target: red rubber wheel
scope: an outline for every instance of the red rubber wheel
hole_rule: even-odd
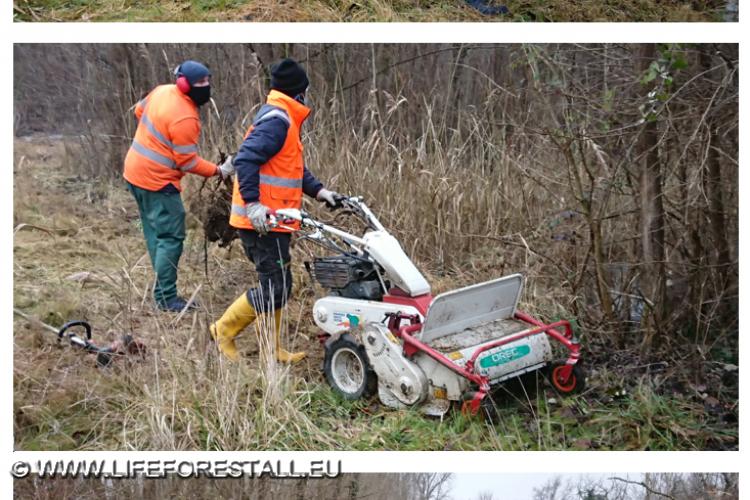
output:
[[[563,394],[570,394],[582,391],[585,384],[585,376],[580,366],[576,364],[574,365],[569,378],[565,383],[561,379],[561,371],[567,365],[563,364],[555,364],[550,371],[550,380],[554,388],[559,392]]]

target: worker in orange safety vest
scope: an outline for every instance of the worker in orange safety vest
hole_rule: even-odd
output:
[[[306,93],[309,82],[306,72],[299,64],[291,59],[285,59],[271,66],[271,88],[266,102],[257,113],[234,160],[236,171],[233,190],[230,225],[237,228],[246,256],[254,263],[260,283],[241,295],[209,329],[223,355],[233,361],[240,359],[233,338],[262,314],[273,315],[275,337],[275,358],[282,362],[297,362],[304,358],[305,352],[289,352],[281,346],[281,313],[292,290],[291,256],[289,251],[291,235],[289,231],[299,228],[298,223],[289,224],[290,229],[268,226],[267,215],[269,211],[285,208],[301,208],[303,193],[332,207],[338,206],[340,198],[338,194],[325,188],[304,165],[300,128],[312,110],[307,106]]]
[[[138,205],[145,240],[156,279],[153,293],[156,304],[162,310],[178,312],[187,307],[187,301],[177,294],[177,270],[185,236],[185,213],[180,194],[182,188],[179,180],[188,173],[209,177],[220,174],[225,178],[234,174],[231,156],[219,166],[198,156],[198,143],[201,127],[198,108],[210,100],[210,72],[206,66],[196,61],[186,61],[175,69],[175,83],[158,86],[135,106],[135,115],[139,122],[130,148],[125,159],[123,176]]]

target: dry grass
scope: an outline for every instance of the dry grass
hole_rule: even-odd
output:
[[[45,449],[84,446],[89,449],[123,448],[128,449],[331,449],[340,443],[321,431],[304,411],[311,405],[311,386],[320,384],[322,353],[306,315],[311,308],[313,294],[298,258],[295,264],[295,299],[288,309],[286,337],[291,349],[306,348],[311,356],[292,369],[276,364],[266,352],[270,343],[259,343],[250,328],[237,340],[249,361],[234,367],[215,355],[206,327],[251,282],[252,270],[236,244],[227,250],[212,247],[209,260],[211,281],[204,276],[200,232],[191,230],[181,264],[180,284],[186,295],[200,286],[201,310],[174,322],[174,316],[155,311],[150,298],[151,271],[140,235],[136,206],[127,191],[76,174],[64,160],[78,155],[76,148],[59,139],[17,142],[16,164],[24,167],[24,175],[16,175],[14,226],[19,227],[14,240],[15,306],[55,326],[74,318],[88,319],[94,326],[95,341],[106,345],[124,332],[133,333],[149,346],[150,356],[135,369],[128,362],[106,371],[96,369],[92,360],[66,347],[56,347],[47,333],[16,318],[15,377],[17,432],[34,435],[34,441],[23,441],[23,449]],[[270,338],[270,325],[261,321],[262,338]],[[30,433],[29,424],[39,427]]]
[[[276,46],[136,46],[17,50],[17,58],[34,54],[51,76],[69,60],[86,60],[69,113],[90,126],[83,139],[16,140],[14,304],[55,325],[81,315],[93,322],[97,339],[112,340],[121,332],[135,333],[151,347],[147,361],[101,373],[68,350],[54,348],[44,332],[15,320],[15,427],[17,448],[132,449],[724,449],[737,447],[736,293],[720,283],[736,270],[736,260],[729,261],[724,274],[713,265],[701,162],[708,145],[721,152],[727,238],[733,247],[737,240],[736,96],[729,65],[712,78],[700,77],[697,53],[679,49],[693,73],[676,75],[684,84],[658,124],[664,131],[664,199],[671,212],[667,232],[670,294],[660,306],[673,314],[653,343],[647,314],[634,319],[627,305],[604,312],[602,298],[624,294],[637,298],[644,264],[639,248],[638,129],[634,127],[643,90],[632,46],[294,46],[313,70],[312,117],[305,127],[306,163],[328,186],[343,193],[362,195],[427,276],[436,293],[518,271],[527,277],[521,307],[544,320],[571,319],[591,362],[589,389],[583,397],[550,403],[551,393],[499,399],[502,421],[496,428],[453,414],[441,422],[423,418],[417,411],[389,411],[373,401],[347,402],[335,398],[321,377],[322,350],[308,312],[320,293],[301,268],[311,249],[305,242],[294,246],[294,291],[286,319],[288,343],[311,356],[290,370],[258,361],[267,358],[251,330],[238,341],[247,361],[236,367],[220,362],[205,330],[253,281],[255,276],[238,246],[208,249],[208,274],[204,269],[198,179],[191,178],[183,196],[191,214],[179,285],[185,297],[197,290],[202,309],[177,320],[150,306],[150,272],[134,203],[120,181],[121,163],[133,124],[128,108],[184,52],[215,61],[215,81],[238,92],[224,93],[220,114],[205,109],[201,150],[207,158],[235,150],[252,114],[264,97],[261,62],[280,56]],[[35,69],[19,63],[22,86],[17,87],[18,121],[29,130],[58,130],[54,116],[63,111],[48,97],[64,89],[39,85]],[[713,140],[699,124],[718,88],[722,89],[721,140]],[[104,61],[131,60],[134,73],[111,73]],[[333,216],[308,199],[306,207],[324,219]],[[600,242],[600,253],[592,256],[593,241]],[[103,108],[109,94],[120,98]],[[49,104],[38,117],[37,102]]]
[[[294,0],[193,0],[189,2],[139,2],[132,0],[98,0],[91,2],[64,0],[26,0],[13,2],[16,20],[31,21],[232,21],[285,22],[462,22],[533,21],[576,22],[595,21],[623,22],[720,21],[725,3],[717,1],[700,2],[641,0],[582,0],[523,1],[511,0],[495,3],[507,5],[512,14],[505,16],[483,16],[460,0],[370,0],[366,1],[342,0],[313,0],[302,2]]]
[[[158,312],[151,306],[149,290],[151,275],[140,234],[134,202],[126,191],[109,183],[76,176],[60,159],[69,158],[60,139],[16,142],[16,164],[25,166],[24,175],[16,175],[14,225],[31,224],[16,231],[14,245],[15,305],[56,326],[70,318],[85,318],[93,323],[95,340],[105,343],[126,332],[136,335],[150,347],[145,361],[122,360],[109,370],[96,369],[92,358],[54,344],[48,333],[17,318],[14,324],[14,426],[17,449],[122,449],[126,450],[253,449],[508,449],[613,448],[696,449],[731,445],[737,434],[694,418],[700,414],[693,401],[668,401],[655,394],[649,378],[639,379],[637,398],[627,405],[609,398],[549,404],[547,392],[497,399],[503,419],[496,429],[452,414],[444,423],[424,418],[415,412],[393,412],[368,401],[353,404],[336,399],[326,387],[321,374],[322,352],[308,316],[315,293],[301,268],[302,250],[295,249],[295,295],[288,309],[286,339],[293,349],[306,349],[311,356],[291,369],[268,361],[251,328],[237,340],[246,359],[239,365],[228,365],[217,354],[207,334],[207,326],[253,278],[250,267],[236,245],[229,249],[209,249],[210,281],[203,275],[202,240],[194,220],[181,266],[180,287],[187,295],[200,286],[201,309],[174,322],[176,316]],[[436,239],[417,240],[410,249],[435,246],[435,253],[420,260],[437,292],[499,274],[498,255],[534,264],[534,268],[512,264],[509,268],[535,274],[539,264],[527,253],[499,252],[491,246],[480,246],[475,257],[460,257],[442,273],[441,259],[466,243],[449,237],[441,246]],[[434,219],[405,217],[406,200],[385,197],[374,204],[394,228],[402,225],[423,237],[437,229]],[[554,315],[564,291],[537,284],[545,277],[538,274],[525,292],[525,305]],[[403,176],[428,185],[411,200],[450,190],[451,180],[440,180],[441,164],[436,160],[433,175],[402,170]],[[346,190],[368,194],[368,179],[382,175],[372,170],[358,177],[341,165]],[[604,394],[605,388],[624,384],[621,376],[597,370],[590,381],[595,394]],[[455,231],[478,230],[479,221],[458,221]],[[470,197],[460,209],[488,203],[484,197]],[[374,151],[359,147],[358,154],[369,156]],[[580,427],[581,419],[597,423]],[[76,147],[68,146],[68,154],[75,155]],[[344,179],[360,179],[347,185]]]
[[[88,439],[79,433],[117,435],[128,449],[154,449],[233,448],[238,441],[256,449],[305,446],[287,438],[290,431],[315,437],[319,433],[301,411],[310,392],[304,378],[289,376],[288,369],[273,362],[273,356],[265,354],[266,364],[251,363],[232,366],[207,353],[211,348],[206,325],[220,315],[227,299],[243,290],[249,282],[249,267],[236,255],[219,255],[212,255],[211,271],[235,277],[234,283],[204,282],[201,258],[202,240],[187,240],[180,285],[189,293],[201,285],[202,310],[176,321],[174,316],[155,311],[150,296],[151,271],[139,232],[137,210],[125,189],[111,192],[109,197],[86,203],[90,187],[112,188],[74,175],[58,163],[65,154],[58,139],[50,145],[22,144],[16,149],[17,158],[28,166],[27,175],[16,177],[16,225],[27,223],[15,233],[15,305],[57,327],[72,318],[85,318],[94,325],[95,342],[107,344],[124,332],[133,332],[150,347],[147,365],[136,371],[126,364],[109,371],[97,370],[92,362],[77,359],[81,354],[56,347],[46,333],[18,319],[16,325],[18,345],[15,362],[15,382],[20,394],[43,405],[28,404],[17,407],[18,423],[49,419],[51,440],[46,442],[44,429],[39,434],[40,442],[26,444],[31,448],[65,447],[82,438],[90,447],[104,449],[115,443]],[[258,356],[259,345],[250,330],[240,339],[247,354]],[[54,174],[31,167],[41,161],[54,168]],[[315,356],[304,366],[294,368],[301,373],[310,373]],[[322,436],[313,441],[318,449],[331,444]],[[262,335],[269,336],[271,329],[267,322],[261,322]],[[60,419],[48,411],[61,411]],[[289,340],[293,348],[300,341]],[[299,304],[290,314],[299,313]],[[151,432],[142,432],[144,424]]]

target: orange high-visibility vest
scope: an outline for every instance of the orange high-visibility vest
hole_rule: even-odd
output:
[[[217,167],[214,163],[207,161],[199,156],[197,145],[201,129],[200,120],[197,107],[188,95],[184,94],[173,84],[165,84],[157,87],[145,98],[136,105],[135,114],[139,121],[135,136],[126,157],[123,176],[128,182],[145,190],[157,191],[170,183],[181,191],[180,179],[187,173],[192,173],[207,177],[215,175]]]
[[[268,95],[267,104],[274,108],[255,120],[246,133],[245,139],[251,134],[255,126],[263,120],[275,116],[279,117],[287,121],[289,126],[286,139],[280,151],[266,163],[260,166],[259,193],[259,202],[269,208],[276,210],[286,208],[301,208],[303,191],[302,187],[304,172],[303,147],[300,136],[300,127],[310,112],[309,108],[280,92],[273,90]],[[246,203],[242,198],[237,177],[235,177],[233,191],[230,224],[234,228],[253,229],[252,224],[246,214]],[[299,222],[285,224],[294,229],[299,229]],[[273,231],[282,232],[290,232],[286,229],[274,228]]]

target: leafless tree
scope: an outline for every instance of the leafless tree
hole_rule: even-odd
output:
[[[634,476],[613,476],[605,479],[588,477],[570,478],[565,482],[561,476],[557,476],[535,490],[534,500],[663,500],[667,499],[696,500],[716,500],[724,498],[733,500],[738,498],[738,474],[700,473],[647,473]]]

